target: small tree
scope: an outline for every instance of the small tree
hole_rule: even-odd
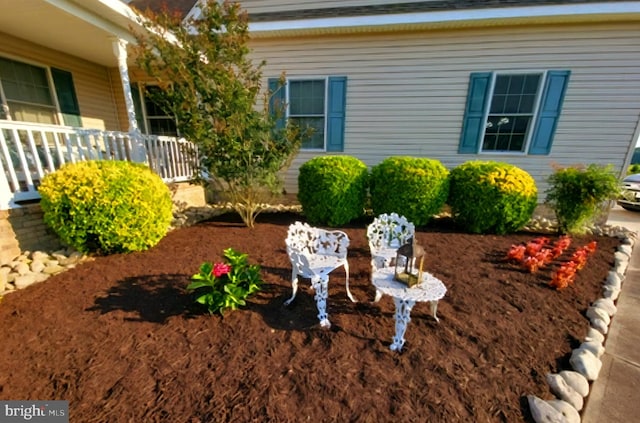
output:
[[[302,134],[293,124],[277,125],[285,105],[274,103],[261,87],[263,62],[254,64],[248,56],[250,51],[247,45],[249,39],[247,14],[236,3],[208,0],[199,2],[201,13],[200,17],[182,21],[180,16],[165,9],[158,13],[146,10],[144,24],[147,32],[137,35],[136,62],[147,74],[156,80],[161,89],[148,92],[152,100],[169,114],[175,116],[179,134],[197,145],[201,175],[196,175],[203,182],[209,182],[226,194],[246,225],[252,228],[256,217],[273,195],[283,192],[280,172],[287,168],[300,146]],[[270,103],[276,110],[268,111]],[[262,109],[257,107],[262,97]]]

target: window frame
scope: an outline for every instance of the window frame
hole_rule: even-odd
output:
[[[289,118],[319,117],[316,115],[297,115],[291,116],[290,109],[291,105],[290,98],[290,83],[292,82],[323,81],[323,86],[324,97],[323,100],[323,144],[322,148],[306,148],[302,146],[300,147],[300,151],[307,152],[327,152],[327,146],[328,116],[329,82],[329,77],[325,76],[319,77],[308,76],[310,77],[289,77],[286,79],[285,90],[285,95],[286,111],[285,116],[288,122]]]
[[[138,92],[138,97],[140,100],[140,107],[142,114],[142,123],[144,124],[144,128],[139,128],[145,135],[149,135],[173,137],[179,137],[177,122],[176,118],[169,115],[159,116],[161,115],[155,115],[149,116],[146,103],[148,99],[146,93],[147,87],[158,87],[158,84],[139,82],[135,84],[135,88]],[[176,135],[166,135],[154,134],[150,132],[150,119],[169,119],[173,120],[176,131]]]
[[[53,113],[54,121],[53,125],[60,126],[64,125],[64,119],[60,107],[51,70],[51,66],[12,55],[7,55],[3,53],[0,57],[7,60],[20,63],[39,68],[44,69],[47,82],[48,88],[52,101],[51,109]],[[0,117],[6,120],[14,121],[11,115],[11,109],[9,106],[2,81],[0,77],[0,107],[2,110]],[[19,101],[10,100],[19,104],[31,105],[45,108],[49,107],[41,104],[23,101]],[[27,121],[18,121],[21,122],[29,122]]]
[[[569,91],[572,71],[568,69],[547,69],[538,112],[535,121],[531,140],[526,155],[550,155],[552,150],[556,131],[564,113],[563,106],[565,98]],[[470,72],[467,87],[467,92],[458,147],[458,154],[470,154],[479,155],[480,149],[480,135],[484,133],[488,103],[488,91],[493,71]]]
[[[539,117],[544,88],[548,77],[548,70],[518,70],[516,71],[502,70],[491,72],[491,78],[486,97],[485,113],[483,117],[484,125],[479,137],[477,154],[482,155],[490,154],[493,155],[528,155],[536,123]],[[485,150],[483,146],[487,130],[486,125],[491,114],[491,106],[494,94],[496,81],[499,76],[526,75],[529,74],[537,74],[541,76],[539,82],[536,93],[533,110],[527,129],[526,137],[521,151],[497,150]]]

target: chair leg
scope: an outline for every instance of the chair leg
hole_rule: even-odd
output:
[[[315,297],[317,308],[319,313],[318,318],[320,321],[320,326],[324,328],[330,328],[331,325],[326,312],[326,306],[328,294],[328,277],[313,277],[311,281],[313,288],[315,292]]]
[[[349,267],[348,263],[345,263],[344,266],[345,271],[346,275],[346,289],[347,295],[350,300],[355,303],[358,301],[354,299],[354,298],[350,291],[349,286]]]
[[[436,314],[437,312],[438,301],[430,301],[429,303],[430,305],[430,309],[433,316],[437,323],[438,321],[439,323],[439,319]]]
[[[284,305],[287,306],[295,299],[297,293],[298,287],[298,276],[295,270],[293,270],[292,273],[292,295],[289,299],[284,302]]]

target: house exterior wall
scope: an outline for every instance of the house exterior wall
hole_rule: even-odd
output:
[[[554,163],[563,166],[581,163],[613,164],[620,173],[630,148],[634,146],[640,110],[640,32],[636,24],[586,24],[584,25],[496,27],[481,29],[341,35],[301,38],[253,39],[254,58],[267,60],[264,77],[277,77],[283,69],[289,77],[319,77],[331,75],[347,76],[346,118],[344,154],[356,156],[371,167],[391,155],[408,155],[438,159],[449,169],[469,160],[493,160],[509,162],[529,172],[536,179],[541,200]],[[458,149],[470,74],[485,71],[532,71],[553,69],[572,71],[550,154],[539,156],[519,154],[458,154]],[[297,171],[300,165],[319,153],[300,152],[286,175],[287,192],[297,192]]]
[[[398,3],[398,1],[392,0],[327,0],[320,2],[316,0],[242,0],[238,2],[250,13],[262,13],[282,11],[290,11],[310,9],[318,9],[344,7],[361,6],[369,6],[393,4]],[[405,0],[401,3],[408,3],[422,1],[422,0]]]
[[[113,89],[122,91],[121,86],[113,84],[109,70],[105,67],[65,53],[40,46],[4,33],[0,33],[3,41],[0,45],[0,55],[16,60],[22,61],[41,66],[50,66],[71,71],[81,113],[83,127],[105,130],[120,130],[120,125],[113,94]],[[119,84],[119,77],[113,81]]]

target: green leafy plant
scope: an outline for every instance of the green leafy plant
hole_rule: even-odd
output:
[[[616,199],[620,192],[619,182],[611,167],[593,164],[586,166],[572,166],[564,168],[557,167],[548,179],[549,187],[546,192],[545,203],[553,210],[558,221],[558,229],[560,233],[581,234],[585,232],[588,225],[594,223],[601,214],[608,201]]]
[[[333,226],[340,226],[364,215],[369,175],[367,167],[364,163],[355,157],[343,155],[331,155],[329,156],[318,156],[304,163],[299,169],[298,184],[299,188],[298,197],[304,213],[310,224],[327,224]]]
[[[145,250],[155,245],[166,235],[172,220],[172,204],[170,191],[162,179],[145,165],[123,161],[88,161],[66,164],[56,171],[45,176],[38,189],[42,197],[41,204],[45,222],[60,238],[66,244],[81,252],[93,252],[101,254],[119,253]]]
[[[384,160],[372,168],[370,185],[371,203],[374,215],[393,212],[403,215],[417,226],[426,225],[431,218],[442,210],[449,193],[449,173],[439,160],[404,156],[393,156]]]
[[[534,179],[525,171],[511,164],[491,161],[469,161],[458,166],[451,171],[450,192],[448,202],[451,208],[453,218],[456,223],[472,233],[493,233],[502,234],[517,231],[529,222],[537,205],[537,188]]]
[[[640,163],[635,163],[637,164],[632,164],[628,167],[627,174],[628,175],[640,173]]]
[[[137,35],[136,62],[158,85],[159,89],[147,91],[148,96],[169,115],[175,116],[179,134],[198,146],[199,174],[202,182],[215,188],[220,196],[228,200],[248,227],[253,227],[257,216],[274,196],[283,192],[282,174],[291,162],[308,131],[302,131],[292,123],[278,124],[286,105],[271,101],[273,96],[262,87],[262,72],[265,62],[254,61],[250,56],[249,42],[248,15],[237,2],[199,1],[199,18],[189,17],[183,22],[181,15],[165,10],[158,14],[147,11],[143,24],[148,31]],[[270,102],[275,113],[268,111]]]
[[[238,252],[231,248],[226,248],[224,252],[225,263],[204,262],[199,268],[199,272],[191,277],[191,282],[186,289],[195,292],[196,296],[195,301],[205,306],[211,314],[218,313],[222,314],[228,309],[234,310],[246,304],[246,298],[261,289],[262,282],[259,265],[248,264],[248,255]]]

